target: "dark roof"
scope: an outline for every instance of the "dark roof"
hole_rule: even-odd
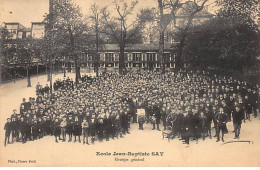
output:
[[[154,43],[150,44],[127,44],[125,48],[126,53],[128,51],[158,51],[159,49],[159,44],[157,43]],[[102,51],[103,50],[104,51],[119,51],[120,49],[118,44],[105,44],[104,43]],[[165,44],[165,45],[164,49],[167,50],[173,50],[173,48],[171,48],[171,44]]]
[[[44,22],[30,22],[33,24],[47,24]]]
[[[27,28],[18,22],[10,22],[6,23],[6,22],[3,24],[8,25],[18,25],[19,32],[20,31],[27,31],[25,30],[29,28]]]
[[[15,22],[4,22],[5,26],[6,24],[11,25],[19,25],[21,23]]]

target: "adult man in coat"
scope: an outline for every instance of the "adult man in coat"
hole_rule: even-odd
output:
[[[233,112],[232,116],[233,118],[233,124],[235,132],[235,136],[234,139],[239,139],[240,131],[243,118],[244,115],[241,109],[237,106],[236,106],[234,111]]]

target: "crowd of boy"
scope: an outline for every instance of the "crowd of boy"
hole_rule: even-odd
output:
[[[57,80],[54,84],[54,92],[51,97],[47,84],[43,92],[38,89],[42,89],[39,84],[36,87],[37,98],[30,98],[28,102],[24,99],[20,107],[20,114],[15,110],[5,125],[6,134],[5,145],[14,141],[20,141],[24,143],[28,140],[35,140],[43,137],[47,135],[51,135],[55,136],[55,142],[61,140],[65,142],[68,135],[68,142],[72,141],[74,135],[74,142],[83,140],[83,144],[89,144],[89,137],[93,144],[96,138],[100,141],[122,137],[129,132],[131,118],[134,123],[139,123],[139,129],[143,130],[143,126],[144,122],[153,124],[153,130],[160,130],[160,124],[162,123],[164,129],[170,129],[174,137],[178,137],[188,144],[191,137],[197,141],[200,137],[203,141],[206,137],[212,138],[211,131],[214,126],[216,139],[217,143],[220,139],[224,142],[224,134],[229,132],[225,123],[233,121],[234,130],[235,134],[234,138],[239,139],[240,132],[242,121],[250,120],[250,114],[256,117],[259,110],[259,84],[251,85],[244,81],[240,81],[229,77],[212,75],[207,72],[181,72],[175,73],[171,72],[163,74],[156,72],[145,72],[135,73],[131,72],[125,75],[119,75],[115,73],[109,73],[89,81],[83,81],[78,84],[73,83],[69,78],[63,81]],[[145,117],[138,117],[137,112],[139,108],[145,109]],[[12,137],[11,142],[9,141],[10,133]]]

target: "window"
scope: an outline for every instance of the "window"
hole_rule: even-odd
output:
[[[141,59],[142,53],[133,53],[133,61],[141,61]]]
[[[87,58],[88,61],[92,61],[93,59],[92,55],[87,54],[86,58]]]
[[[111,62],[114,61],[114,53],[105,53],[105,61]]]
[[[155,61],[155,53],[147,53],[147,61]]]
[[[130,52],[128,56],[128,61],[132,61],[132,54]]]
[[[124,61],[128,61],[128,53],[124,53]]]
[[[170,61],[170,53],[164,53],[164,62],[167,63]]]

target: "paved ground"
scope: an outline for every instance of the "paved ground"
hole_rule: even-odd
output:
[[[161,132],[152,130],[151,124],[145,124],[143,131],[138,130],[137,124],[132,124],[129,134],[120,139],[105,141],[101,143],[97,142],[93,145],[84,145],[81,143],[55,143],[54,137],[48,136],[36,141],[31,141],[24,144],[18,142],[3,148],[4,138],[4,133],[3,129],[6,118],[10,116],[14,108],[18,109],[23,97],[27,98],[35,96],[35,87],[38,81],[42,84],[46,84],[47,76],[32,77],[32,87],[28,88],[26,80],[20,80],[15,83],[8,83],[0,85],[0,165],[11,166],[95,166],[175,166],[260,166],[260,118],[254,119],[250,122],[243,123],[242,128],[240,141],[245,140],[249,140],[255,142],[252,144],[239,142],[224,144],[221,142],[215,143],[216,139],[207,139],[196,144],[196,142],[191,142],[190,147],[187,148],[179,139],[169,140],[165,139],[163,141]],[[114,152],[120,153],[125,152],[147,152],[151,154],[151,152],[164,152],[163,156],[141,156],[137,157],[131,156],[113,156]],[[225,141],[233,141],[232,124],[228,122],[228,128],[230,132],[225,136]],[[96,156],[96,152],[106,152],[113,154],[110,156]],[[30,160],[36,160],[36,163],[21,163],[21,161],[28,161]],[[134,158],[144,159],[144,161],[138,161],[130,162]],[[62,78],[63,75],[53,75],[54,80],[58,78]],[[8,160],[13,160],[18,163],[8,163]],[[74,77],[74,74],[69,74],[70,77]]]

